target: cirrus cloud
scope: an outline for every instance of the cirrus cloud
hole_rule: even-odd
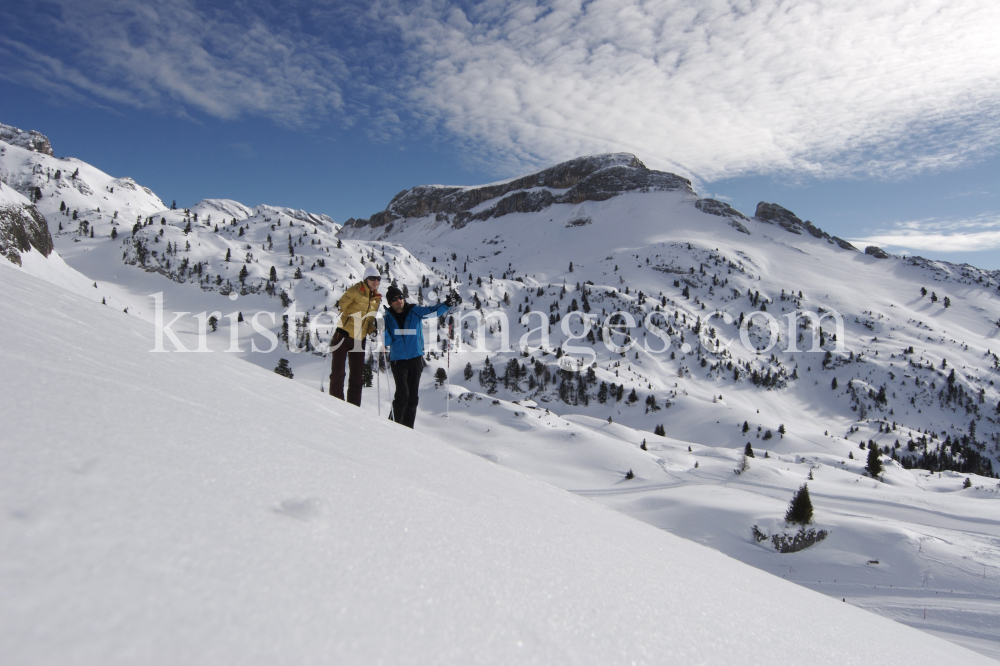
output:
[[[994,215],[986,215],[973,218],[957,220],[953,219],[945,220],[932,219],[902,222],[887,230],[881,230],[862,238],[849,239],[857,245],[876,245],[895,250],[937,253],[990,251],[1000,249],[1000,219]]]
[[[189,107],[222,119],[233,119],[245,114],[263,115],[286,125],[296,125],[342,108],[341,82],[348,77],[346,67],[335,51],[299,28],[269,21],[266,14],[238,5],[226,11],[214,10],[192,0],[105,0],[96,4],[51,0],[27,6],[11,6],[0,12],[8,29],[0,39],[0,54],[11,66],[0,69],[1,78],[59,94],[78,102],[96,98],[140,108],[172,109],[181,114]]]
[[[1000,40],[1000,4],[982,0],[846,0],[838,3],[771,0],[596,0],[589,2],[486,2],[462,11],[432,1],[403,13],[396,4],[383,5],[384,19],[394,22],[416,57],[413,80],[405,94],[416,109],[477,152],[517,164],[537,165],[601,150],[627,150],[641,155],[648,163],[708,181],[742,174],[788,171],[821,176],[866,175],[892,176],[961,164],[995,149],[1000,139]]]
[[[405,131],[434,136],[459,147],[462,157],[492,172],[508,174],[588,153],[623,150],[636,153],[652,166],[679,172],[701,182],[749,174],[776,173],[827,177],[860,176],[892,177],[963,165],[996,151],[1000,141],[1000,7],[994,0],[795,0],[488,0],[458,5],[436,0],[285,0],[244,0],[224,8],[206,0],[108,0],[92,3],[52,0],[0,9],[7,30],[0,40],[0,57],[14,65],[0,69],[0,77],[70,97],[149,108],[194,109],[226,120],[252,113],[295,127],[330,120],[362,126],[377,141],[397,140]]]

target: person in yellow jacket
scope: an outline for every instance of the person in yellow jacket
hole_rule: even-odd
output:
[[[376,268],[370,266],[365,270],[362,281],[347,289],[338,302],[340,313],[335,332],[330,344],[332,351],[332,365],[329,388],[329,395],[344,400],[345,361],[349,367],[347,401],[360,407],[362,394],[364,367],[364,353],[366,337],[377,331],[377,322],[375,318],[381,303],[382,295],[378,290],[382,278]]]

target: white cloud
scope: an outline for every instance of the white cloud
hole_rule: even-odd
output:
[[[47,3],[49,12],[20,17],[24,23],[35,21],[41,28],[46,46],[44,53],[32,37],[32,25],[22,26],[18,37],[0,36],[0,51],[13,66],[4,69],[3,78],[69,96],[94,97],[142,108],[173,108],[181,115],[188,106],[225,120],[248,114],[265,115],[290,126],[324,115],[343,106],[339,82],[347,77],[344,63],[318,39],[267,23],[261,16],[239,11],[225,13],[201,11],[192,0],[159,0],[155,3],[132,0],[113,0],[99,4],[63,0]]]
[[[433,132],[462,147],[465,158],[497,173],[514,173],[584,154],[622,150],[636,153],[651,166],[676,171],[701,182],[754,173],[891,177],[964,164],[996,151],[1000,140],[1000,6],[995,0],[589,0],[488,0],[462,8],[436,0],[283,0],[254,0],[221,9],[193,0],[108,0],[98,3],[61,0],[0,9],[6,32],[0,39],[1,76],[60,94],[149,108],[195,109],[224,119],[253,113],[293,126],[333,116],[383,142],[399,138],[403,131]]]
[[[767,0],[629,0],[557,1],[544,5],[527,1],[510,3],[488,2],[464,12],[431,2],[402,15],[394,5],[383,6],[384,19],[396,22],[411,54],[418,55],[414,84],[406,91],[411,104],[475,150],[514,164],[541,164],[597,151],[628,150],[650,163],[707,181],[752,172],[794,171],[820,175],[874,174],[889,176],[962,163],[996,147],[1000,139],[998,104],[1000,97],[1000,5],[992,0],[846,0],[838,3]]]
[[[850,239],[856,246],[877,245],[890,250],[900,250],[937,253],[987,251],[1000,249],[1000,219],[993,216],[983,216],[971,219],[949,220],[923,220],[898,223],[888,230],[882,230],[863,238]]]

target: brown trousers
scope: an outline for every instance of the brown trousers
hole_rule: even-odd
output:
[[[335,349],[332,354],[332,366],[329,387],[329,395],[344,400],[345,361],[348,366],[349,372],[347,395],[347,402],[360,407],[364,377],[364,359],[365,339],[357,340],[353,338],[345,331],[341,329],[337,329],[331,342],[331,347]]]

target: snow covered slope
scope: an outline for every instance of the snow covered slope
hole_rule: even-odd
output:
[[[0,178],[19,185],[48,217],[58,254],[22,253],[24,270],[151,323],[157,293],[182,348],[227,352],[270,371],[283,357],[313,394],[326,389],[330,367],[326,350],[337,299],[369,264],[408,291],[410,301],[431,301],[452,287],[462,296],[451,354],[429,351],[417,428],[442,440],[710,547],[770,573],[1000,657],[1000,523],[994,518],[999,486],[987,476],[997,456],[996,272],[861,252],[774,204],[762,204],[752,219],[718,201],[697,198],[686,179],[646,170],[631,154],[581,158],[541,172],[479,187],[422,186],[399,194],[384,213],[340,227],[326,216],[214,198],[175,211],[87,165],[67,184],[52,183],[62,161],[36,150],[40,138],[21,147],[0,145]],[[792,492],[808,481],[826,540],[798,554],[780,553],[749,535],[755,523],[769,534],[786,529],[781,520]],[[626,341],[621,327],[582,326],[576,313],[589,307],[593,316],[622,310],[640,323],[627,332],[639,347],[612,353],[601,340]],[[786,315],[795,310],[831,311],[843,312],[846,329],[837,341],[831,318],[789,334]],[[369,415],[387,411],[388,377],[380,372],[362,404]],[[447,404],[432,375],[442,368],[450,374],[451,419],[442,419]],[[865,470],[869,446],[877,446],[886,470],[877,482]],[[781,325],[776,348],[757,354],[767,343],[764,310]],[[741,346],[736,321],[756,311],[749,349]],[[747,473],[734,474],[747,442],[758,452]],[[671,337],[669,348],[642,322],[646,316]],[[516,344],[531,328],[531,350],[523,357]],[[526,327],[517,321],[528,308],[533,312]],[[904,470],[899,461],[935,470]]]
[[[778,579],[721,555],[368,414],[223,354],[150,354],[148,324],[49,285],[5,264],[0,269],[0,348],[6,389],[0,397],[0,589],[0,651],[10,663],[313,663],[768,664],[806,659],[815,664],[892,664],[993,663],[974,653]]]
[[[752,219],[719,202],[699,198],[684,184],[614,156],[588,158],[596,170],[564,183],[539,205],[525,205],[528,189],[491,197],[494,188],[418,188],[398,195],[385,211],[367,220],[348,220],[340,237],[397,243],[436,268],[439,280],[450,280],[467,301],[480,300],[484,314],[506,317],[507,331],[492,327],[487,343],[497,375],[506,375],[497,395],[510,398],[527,395],[560,413],[581,412],[651,431],[659,424],[681,439],[732,447],[745,445],[742,423],[774,433],[783,423],[793,436],[772,445],[799,448],[805,438],[846,456],[849,439],[875,442],[885,455],[913,463],[993,475],[1000,448],[1000,360],[997,354],[1000,273],[913,258],[890,257],[874,247],[863,253],[777,205],[761,203]],[[555,354],[571,376],[540,384],[531,381],[533,373],[504,373],[512,358],[524,362],[515,343],[538,324],[518,322],[526,308],[549,319],[548,345],[535,333],[526,340],[543,351],[529,354],[555,371]],[[628,332],[636,346],[625,353],[607,350],[600,324],[613,312],[625,312],[637,320]],[[635,403],[595,401],[600,383],[637,391]],[[612,184],[572,195],[576,188],[599,177]],[[739,323],[752,315],[746,346],[741,343]],[[798,311],[812,311],[821,321],[789,320]],[[839,340],[831,310],[842,314],[844,327]],[[644,318],[668,333],[668,349]],[[575,341],[567,340],[562,320],[571,318]],[[476,373],[484,369],[483,355],[469,355]],[[774,346],[770,347],[767,317],[775,318]],[[595,374],[587,387],[578,383],[591,365]],[[502,352],[501,331],[512,341],[512,352]],[[460,343],[477,345],[463,326]],[[578,311],[588,311],[594,320],[582,326]],[[676,186],[638,187],[653,181],[673,182]],[[529,186],[537,177],[527,176],[512,182]],[[623,346],[624,331],[612,338]],[[724,427],[705,429],[716,420]]]

